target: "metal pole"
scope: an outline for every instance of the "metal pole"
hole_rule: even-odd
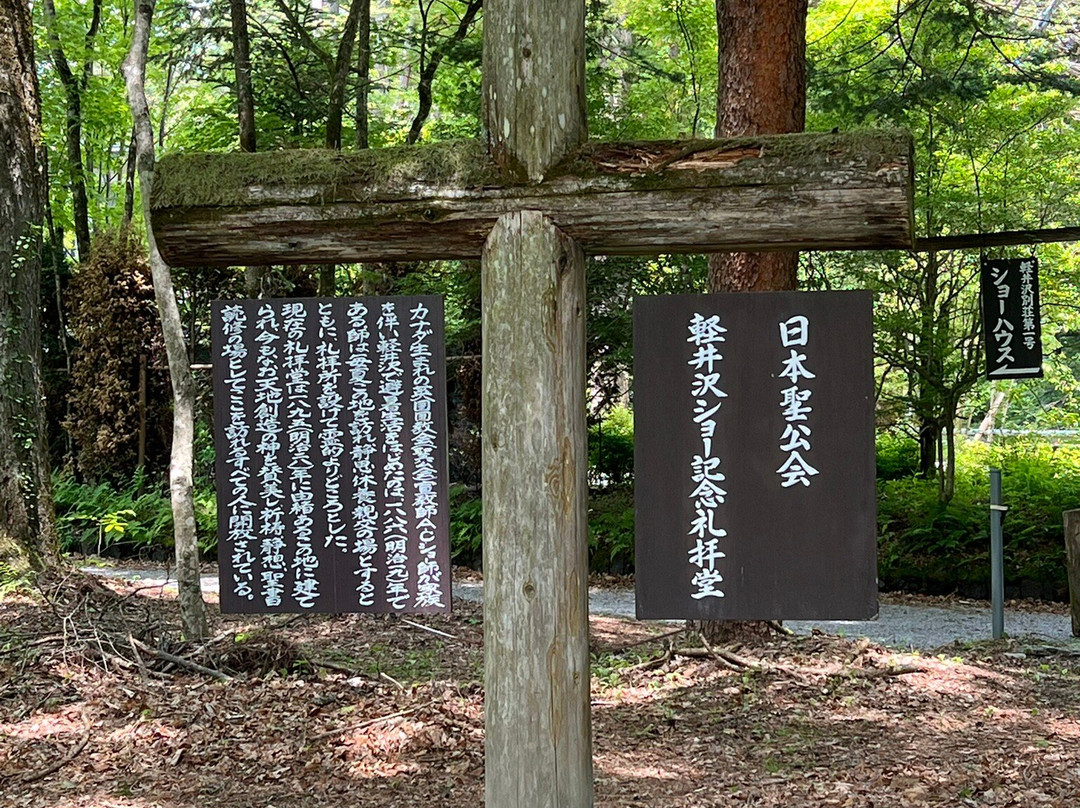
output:
[[[993,639],[1000,639],[1004,633],[1004,586],[1002,516],[1007,509],[1002,503],[1002,489],[1001,470],[991,468],[990,476],[991,570],[992,632]]]

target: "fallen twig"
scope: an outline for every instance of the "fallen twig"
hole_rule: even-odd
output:
[[[133,638],[134,645],[144,652],[156,657],[161,660],[186,669],[209,676],[222,681],[230,681],[232,677],[218,670],[212,669],[194,662],[188,659],[155,649]]]
[[[616,652],[622,652],[651,642],[663,640],[684,633],[687,629],[684,627],[663,634],[647,637],[619,647]]]
[[[428,626],[403,618],[402,622],[413,627],[418,628],[443,637],[451,639],[457,639],[456,636]]]

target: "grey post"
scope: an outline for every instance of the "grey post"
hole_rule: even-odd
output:
[[[997,469],[990,469],[990,513],[991,535],[991,590],[992,612],[992,639],[1000,639],[1004,633],[1004,584],[1002,518],[1006,508],[1002,503],[1002,490],[1001,471]]]

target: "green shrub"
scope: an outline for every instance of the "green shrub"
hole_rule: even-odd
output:
[[[619,486],[592,492],[589,503],[588,520],[590,559],[590,570],[596,572],[629,573],[634,569],[635,527],[634,496],[632,486]]]
[[[1063,539],[1062,511],[1080,506],[1080,449],[1071,447],[1054,448],[1042,441],[1016,440],[987,446],[978,442],[959,445],[955,496],[947,506],[937,503],[937,481],[911,477],[878,480],[879,574],[884,587],[936,593],[957,591],[984,598],[989,592],[989,467],[1002,469],[1004,502],[1009,508],[1003,520],[1006,586],[1015,594],[1032,594],[1044,597],[1063,597],[1067,591]]]
[[[909,435],[886,431],[879,434],[876,439],[876,472],[878,480],[892,480],[912,476],[918,472],[919,462],[919,442]]]
[[[174,543],[171,502],[168,490],[163,483],[153,484],[147,481],[140,469],[126,486],[119,488],[108,482],[92,485],[78,482],[71,475],[56,475],[53,479],[57,526],[62,549],[67,552],[93,553],[120,556],[148,554],[161,556],[170,553]],[[216,552],[216,506],[213,491],[197,487],[194,495],[197,533],[202,554],[213,556]]]
[[[631,411],[624,407],[616,407],[607,413],[599,423],[589,428],[588,443],[589,480],[591,485],[599,487],[624,484],[633,478],[634,448],[633,416]]]
[[[482,563],[482,499],[462,485],[455,485],[450,492],[450,527],[451,557],[454,563],[478,569]]]

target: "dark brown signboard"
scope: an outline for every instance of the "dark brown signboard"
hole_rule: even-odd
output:
[[[1038,269],[1037,259],[1032,258],[983,259],[981,266],[981,280],[987,377],[991,379],[1012,378],[1035,378],[1043,376]]]
[[[671,619],[865,619],[877,613],[875,475],[871,296],[869,292],[773,293],[638,297],[634,307],[634,376],[637,617]]]
[[[422,297],[217,301],[212,308],[214,403],[221,609],[227,613],[326,612],[430,613],[451,609],[449,554],[444,334],[442,298]]]

